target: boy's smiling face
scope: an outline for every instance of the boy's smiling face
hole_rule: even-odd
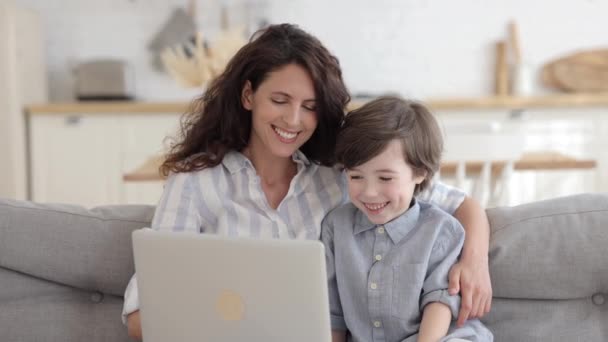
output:
[[[425,178],[425,174],[415,175],[413,169],[406,163],[401,141],[395,139],[388,144],[384,151],[370,160],[356,167],[347,170],[348,183],[350,199],[357,208],[364,212],[370,221],[375,224],[385,224],[405,212],[409,207],[417,184],[421,183]]]

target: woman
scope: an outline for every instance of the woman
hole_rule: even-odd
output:
[[[344,115],[344,110],[350,98],[343,81],[338,61],[317,39],[292,24],[273,25],[257,33],[231,60],[222,74],[212,82],[184,121],[181,140],[173,146],[160,170],[169,177],[152,222],[152,228],[160,230],[183,231],[266,238],[319,239],[322,220],[326,213],[348,199],[344,174],[332,167],[336,134]],[[436,184],[422,196],[452,214],[465,226],[467,237],[460,262],[453,267],[450,276],[450,289],[455,292],[460,291],[463,299],[459,324],[469,317],[477,317],[490,310],[491,292],[487,260],[489,230],[485,213],[479,205],[459,191],[441,184]],[[136,279],[134,275],[126,290],[123,314],[132,337],[141,338]]]

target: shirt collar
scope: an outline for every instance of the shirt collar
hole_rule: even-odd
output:
[[[292,160],[295,162],[304,166],[310,166],[311,163],[304,153],[299,150],[297,150],[292,156]]]
[[[241,153],[237,151],[231,151],[226,154],[222,160],[222,164],[226,167],[231,174],[233,174],[239,171],[247,166],[253,167],[251,163],[248,158],[247,158]]]
[[[253,166],[250,160],[244,155],[240,152],[236,151],[230,151],[223,157],[222,163],[228,170],[232,174],[237,172],[246,167],[251,167],[253,170]],[[292,155],[292,159],[298,166],[298,172],[301,167],[305,167],[310,166],[311,163],[304,153],[298,150]]]
[[[379,225],[372,223],[362,211],[358,209],[355,219],[354,235],[355,235],[379,226],[383,226],[385,230],[393,242],[393,243],[398,244],[403,238],[407,236],[412,229],[416,226],[420,213],[420,206],[417,200],[413,197],[412,204],[408,210],[396,218],[382,225]]]

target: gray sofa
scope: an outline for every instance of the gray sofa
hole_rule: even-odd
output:
[[[130,233],[134,230],[149,225],[154,208],[150,206],[107,206],[89,210],[75,206],[35,203],[0,199],[0,341],[129,341],[120,319],[123,291],[133,271]],[[608,194],[585,194],[506,208],[488,209],[492,229],[490,263],[494,292],[493,311],[482,319],[494,333],[497,341],[608,341],[608,250]]]

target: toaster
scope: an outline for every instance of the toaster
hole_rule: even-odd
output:
[[[135,98],[134,72],[132,68],[126,61],[109,59],[93,60],[81,63],[75,68],[75,94],[78,100],[131,100]]]

